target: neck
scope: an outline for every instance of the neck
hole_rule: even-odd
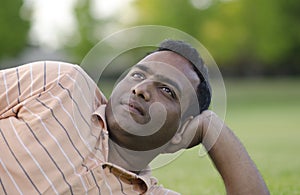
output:
[[[113,140],[109,140],[109,152],[108,161],[113,163],[125,169],[138,174],[141,171],[146,169],[149,164],[160,152],[158,151],[153,150],[149,151],[136,151],[130,150],[120,146],[112,141]]]

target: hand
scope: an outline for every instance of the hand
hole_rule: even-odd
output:
[[[181,149],[192,147],[201,143],[202,143],[215,166],[222,177],[224,182],[227,194],[269,194],[268,188],[255,165],[243,145],[235,135],[213,111],[204,111],[203,113],[193,118],[189,118],[182,126],[178,133],[172,138],[174,138],[164,152],[175,152]]]
[[[211,116],[216,116],[216,114],[209,110],[205,110],[207,111],[204,111],[200,114],[194,117],[190,117],[184,122],[179,131],[175,134],[170,143],[166,148],[164,152],[167,153],[173,153],[181,149],[184,149],[193,147],[201,143],[209,124],[211,118],[217,118]]]

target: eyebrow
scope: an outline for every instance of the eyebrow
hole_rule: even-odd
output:
[[[154,73],[150,68],[142,64],[138,64],[136,65],[132,68],[137,68],[142,70],[148,73]]]
[[[156,73],[155,78],[156,78],[160,81],[167,83],[175,87],[178,92],[180,93],[181,91],[179,85],[173,80],[164,76],[165,75],[157,74]],[[133,67],[136,68],[137,68],[146,72],[150,74],[152,74],[155,72],[148,67],[142,64],[138,64]]]

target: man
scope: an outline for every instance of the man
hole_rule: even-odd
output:
[[[114,89],[108,102],[90,77],[78,66],[57,62],[39,62],[1,71],[0,100],[0,115],[1,181],[0,193],[9,194],[149,194],[178,194],[157,184],[157,180],[150,175],[148,165],[159,153],[174,152],[184,148],[192,147],[201,143],[208,149],[208,153],[223,179],[228,194],[269,194],[266,186],[255,166],[242,145],[227,126],[211,111],[207,111],[211,96],[206,69],[197,52],[186,43],[179,41],[164,41],[159,49],[148,55],[132,68]]]

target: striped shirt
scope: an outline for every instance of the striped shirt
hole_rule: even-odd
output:
[[[158,185],[156,180],[148,170],[138,175],[128,171],[108,161],[108,132],[106,126],[105,113],[106,99],[95,83],[79,66],[66,63],[46,61],[32,63],[13,68],[0,71],[0,194],[106,194],[177,194]]]

